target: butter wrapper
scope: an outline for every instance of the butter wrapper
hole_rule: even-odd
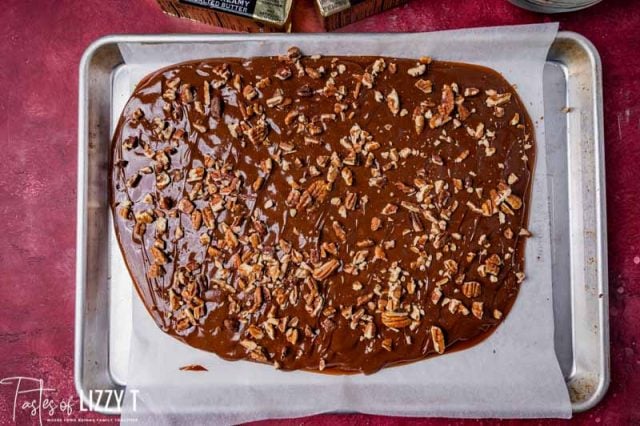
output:
[[[173,16],[190,19],[207,24],[244,32],[289,32],[291,28],[291,13],[293,0],[156,0],[165,13]]]
[[[334,30],[383,11],[406,3],[409,0],[314,0],[318,11],[321,17],[325,29],[329,31]]]

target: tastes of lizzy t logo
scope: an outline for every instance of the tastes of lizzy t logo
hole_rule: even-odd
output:
[[[61,422],[77,420],[71,416],[75,412],[82,412],[95,411],[98,406],[110,406],[121,410],[124,400],[125,392],[130,392],[132,399],[132,410],[136,412],[138,390],[133,389],[123,390],[89,390],[87,397],[88,403],[79,398],[77,402],[73,396],[62,398],[54,398],[50,395],[56,392],[56,389],[46,387],[42,379],[27,377],[17,376],[0,379],[0,385],[12,389],[13,402],[12,419],[15,423],[18,412],[23,412],[34,419],[42,426],[43,420],[47,422]]]

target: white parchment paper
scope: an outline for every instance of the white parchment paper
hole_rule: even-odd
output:
[[[482,343],[470,349],[399,367],[385,369],[373,375],[336,376],[301,372],[284,372],[249,362],[226,362],[212,354],[186,346],[158,330],[135,293],[133,299],[133,330],[127,383],[129,388],[138,390],[135,407],[128,392],[122,419],[135,418],[142,424],[230,424],[259,419],[295,417],[333,411],[356,411],[365,413],[406,416],[486,417],[571,417],[571,409],[567,389],[554,352],[549,215],[546,176],[542,89],[543,67],[548,49],[557,32],[557,24],[474,29],[429,33],[384,35],[368,34],[362,37],[342,35],[340,39],[294,35],[271,38],[257,36],[249,41],[229,40],[219,42],[190,44],[124,44],[120,46],[124,59],[131,68],[131,89],[147,73],[172,63],[208,57],[278,55],[294,44],[308,54],[377,55],[415,58],[428,54],[436,59],[481,64],[498,70],[515,86],[536,125],[537,156],[534,177],[529,228],[533,233],[526,246],[526,279],[511,313],[497,331]],[[186,364],[201,364],[209,372],[185,372],[178,369]]]

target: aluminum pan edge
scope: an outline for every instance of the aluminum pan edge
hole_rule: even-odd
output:
[[[84,318],[86,290],[87,199],[88,157],[87,145],[88,125],[88,97],[89,64],[99,50],[107,46],[125,42],[146,43],[150,44],[172,42],[234,42],[246,40],[247,34],[169,34],[153,35],[136,34],[132,35],[109,35],[94,41],[85,51],[80,62],[79,71],[79,103],[77,204],[75,330],[74,349],[74,384],[82,402],[86,406],[91,403],[84,387]],[[584,37],[574,32],[560,31],[553,44],[564,41],[572,41],[578,44],[588,55],[593,67],[592,85],[594,89],[592,94],[595,144],[595,162],[601,166],[596,168],[596,215],[597,227],[598,289],[602,296],[598,300],[598,308],[600,331],[599,339],[602,351],[602,355],[599,365],[599,381],[595,390],[587,399],[572,404],[573,413],[586,411],[596,405],[605,395],[610,382],[610,372],[608,310],[608,277],[606,235],[606,201],[604,173],[604,159],[601,61],[597,51],[591,42]],[[372,33],[333,33],[327,34],[254,34],[249,36],[256,40],[267,41],[274,38],[289,39],[293,41],[303,37],[319,37],[331,40],[337,40],[347,37],[368,37]],[[96,411],[103,414],[116,415],[121,414],[117,407],[98,405]]]
[[[572,403],[573,413],[579,413],[591,409],[603,399],[608,389],[610,382],[610,349],[609,326],[608,268],[607,241],[606,198],[603,116],[602,65],[600,56],[594,45],[585,37],[577,33],[568,31],[560,31],[550,50],[551,61],[561,61],[561,57],[553,57],[555,43],[570,41],[578,45],[587,56],[591,64],[590,68],[592,72],[591,79],[592,126],[589,130],[593,132],[595,175],[595,202],[597,270],[598,310],[599,337],[600,355],[597,385],[590,395],[582,400]],[[568,384],[570,389],[574,385],[570,380]]]

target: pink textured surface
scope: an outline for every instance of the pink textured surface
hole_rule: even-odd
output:
[[[0,174],[0,282],[3,301],[0,305],[0,377],[23,376],[43,378],[47,387],[57,389],[49,395],[59,400],[75,396],[74,419],[96,419],[103,416],[78,412],[73,382],[73,355],[77,101],[77,79],[79,58],[91,41],[110,33],[213,32],[217,29],[165,16],[151,0],[36,1],[5,0],[0,11],[0,94],[0,145],[5,163]],[[562,29],[576,31],[588,37],[599,49],[603,61],[609,245],[612,383],[604,401],[594,409],[573,419],[581,423],[640,424],[640,216],[640,181],[637,177],[640,161],[640,2],[608,0],[586,11],[549,17],[520,10],[502,0],[469,1],[415,0],[408,5],[349,26],[342,31],[422,31],[560,20]],[[421,420],[355,415],[326,415],[277,423],[284,424],[418,424]],[[311,13],[311,0],[297,0],[300,4],[296,13],[297,31],[319,31],[319,23]],[[0,424],[12,424],[13,387],[0,385]],[[33,424],[35,420],[19,409],[18,424]],[[469,421],[428,420],[429,424],[476,423]]]

